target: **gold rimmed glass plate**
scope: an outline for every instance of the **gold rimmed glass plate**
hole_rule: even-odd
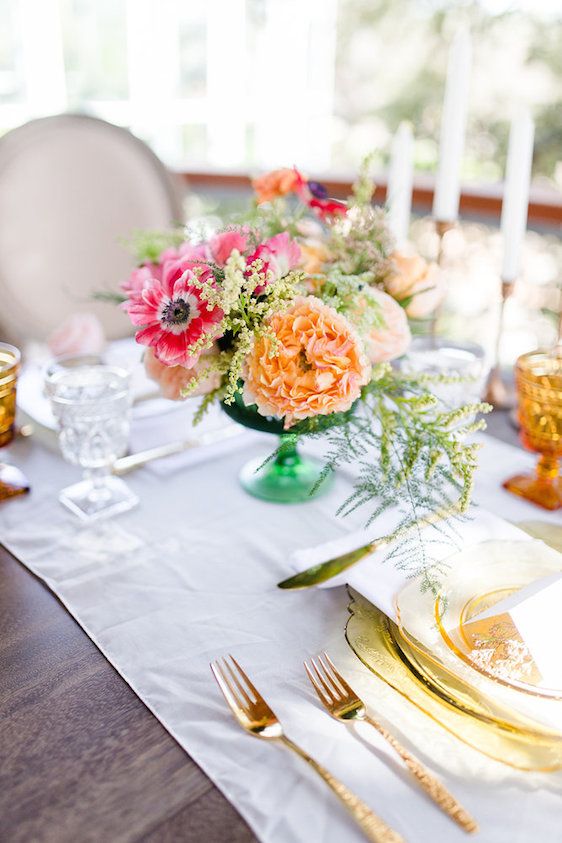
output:
[[[396,604],[400,634],[414,650],[486,696],[547,727],[562,731],[562,710],[556,689],[530,684],[528,673],[524,684],[521,680],[521,663],[516,663],[517,670],[510,674],[504,661],[497,673],[489,669],[490,660],[479,663],[467,653],[469,649],[462,637],[462,627],[468,617],[541,578],[558,574],[562,569],[562,555],[539,541],[489,541],[466,549],[450,560],[450,571],[444,582],[439,601],[429,593],[422,594],[416,581],[408,584],[397,597]]]
[[[519,769],[541,771],[555,770],[562,767],[562,735],[552,732],[529,720],[514,721],[512,713],[482,698],[475,689],[468,689],[441,677],[441,684],[428,680],[428,671],[416,666],[414,657],[409,660],[397,642],[400,634],[398,627],[379,610],[355,592],[351,592],[350,618],[346,628],[346,638],[351,648],[363,663],[376,675],[457,738],[488,756]]]

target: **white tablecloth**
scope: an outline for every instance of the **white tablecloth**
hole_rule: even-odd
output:
[[[23,468],[33,483],[32,495],[0,506],[0,540],[51,587],[109,660],[175,738],[203,768],[249,822],[258,837],[268,843],[357,843],[363,838],[325,786],[297,759],[279,747],[247,737],[231,719],[209,670],[209,660],[230,651],[242,662],[281,718],[289,734],[343,780],[411,842],[460,841],[466,837],[414,787],[383,741],[362,729],[369,746],[326,715],[316,703],[302,669],[302,659],[325,647],[367,701],[449,786],[481,824],[479,839],[488,843],[555,842],[562,838],[562,774],[524,774],[492,761],[460,743],[371,675],[347,648],[343,636],[348,598],[343,588],[287,592],[277,590],[276,583],[289,574],[287,561],[292,550],[341,535],[353,525],[333,517],[347,481],[340,478],[328,496],[299,506],[275,506],[249,498],[237,485],[239,465],[263,448],[263,440],[234,444],[232,453],[164,475],[149,466],[128,477],[141,499],[141,507],[116,519],[84,527],[56,501],[59,488],[77,479],[77,470],[32,441],[20,441],[6,455]],[[529,465],[533,457],[488,438],[483,452],[476,496],[486,508],[513,520],[549,517],[502,491],[498,485],[505,476]]]

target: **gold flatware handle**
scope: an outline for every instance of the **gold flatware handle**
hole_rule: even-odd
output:
[[[475,832],[479,829],[477,823],[440,781],[387,730],[376,720],[370,716],[366,716],[365,721],[378,731],[393,748],[401,758],[427,794],[445,813],[467,832]]]
[[[378,816],[358,797],[345,785],[336,778],[305,751],[291,740],[284,735],[280,739],[286,746],[307,762],[326,783],[338,797],[365,834],[366,838],[374,843],[405,843],[404,839]]]
[[[308,588],[325,582],[355,565],[369,555],[391,543],[394,539],[390,536],[383,536],[364,545],[354,550],[308,568],[278,583],[277,587],[281,589],[292,590]],[[458,504],[453,504],[447,507],[428,514],[405,528],[403,536],[415,530],[434,525],[442,520],[451,516],[458,508]]]

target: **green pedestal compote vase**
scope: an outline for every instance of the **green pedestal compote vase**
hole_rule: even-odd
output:
[[[320,460],[299,453],[295,436],[298,432],[298,424],[288,433],[283,426],[283,421],[274,417],[266,417],[260,414],[255,405],[245,405],[239,391],[231,405],[223,404],[223,409],[230,418],[246,427],[260,431],[275,434],[280,437],[280,444],[274,455],[265,453],[244,465],[240,473],[240,482],[244,489],[253,496],[265,500],[278,503],[296,503],[309,501],[327,493],[333,482],[333,473],[328,473],[323,477],[324,462]]]

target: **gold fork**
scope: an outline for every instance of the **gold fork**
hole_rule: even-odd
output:
[[[477,823],[449,792],[441,782],[417,759],[380,723],[368,714],[364,703],[344,679],[325,651],[315,659],[310,658],[310,665],[305,661],[304,666],[309,679],[323,705],[335,719],[348,723],[354,720],[366,721],[381,734],[397,753],[417,780],[422,788],[436,804],[467,832],[474,832],[478,830]]]
[[[217,660],[211,663],[210,667],[228,705],[239,724],[250,733],[259,738],[279,741],[293,751],[316,771],[339,798],[372,843],[404,843],[403,838],[392,829],[349,789],[322,766],[305,751],[284,734],[282,726],[277,717],[235,659],[230,655],[230,662],[223,658],[221,663]]]

